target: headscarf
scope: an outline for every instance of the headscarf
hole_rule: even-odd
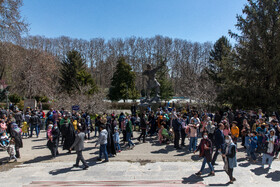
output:
[[[231,137],[232,136],[226,136],[229,140],[229,142],[225,144],[227,145],[226,148],[226,154],[230,153],[229,152],[229,148],[232,143],[233,145],[233,141]]]
[[[12,130],[13,130],[18,133],[21,133],[21,130],[16,123],[12,123],[11,126]]]

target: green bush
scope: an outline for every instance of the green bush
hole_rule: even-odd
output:
[[[51,107],[49,103],[42,103],[42,109],[45,110],[49,110]]]
[[[10,96],[9,94],[9,99],[11,102],[16,104],[20,102],[22,99],[19,95],[15,94],[11,94]]]

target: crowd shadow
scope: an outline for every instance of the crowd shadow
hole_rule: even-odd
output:
[[[158,150],[156,151],[151,151],[151,153],[156,154],[168,154],[170,152],[175,150],[176,149],[172,146],[174,145],[166,145],[166,147]]]
[[[46,156],[41,156],[35,157],[35,158],[24,162],[23,164],[30,164],[42,162],[49,160],[52,160],[52,155],[44,155]],[[56,156],[58,157],[68,155],[70,154],[68,153],[60,153],[60,154]]]
[[[272,178],[270,179],[275,182],[279,182],[280,180],[280,171],[276,171],[269,173],[264,177],[268,178]]]
[[[37,146],[32,146],[32,149],[43,149],[47,148],[47,145],[41,145]]]
[[[183,179],[182,182],[184,184],[196,184],[200,182],[202,183],[203,179],[203,177],[199,177],[194,174],[190,175],[192,176],[181,178]]]
[[[261,168],[263,167],[259,167],[257,168],[251,169],[251,170],[255,175],[260,176],[260,175],[267,174],[269,171],[270,170],[266,168],[266,169]]]
[[[36,139],[30,140],[33,142],[48,141],[47,140],[46,138],[42,139]],[[27,139],[27,138],[26,137],[26,139]]]

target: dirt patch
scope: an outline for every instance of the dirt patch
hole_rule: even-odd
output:
[[[0,172],[8,171],[16,167],[17,167],[23,163],[19,162],[9,162],[5,161],[7,162],[1,162],[0,165]]]
[[[126,161],[130,163],[135,163],[139,162],[141,166],[145,165],[149,163],[154,163],[157,161],[147,160],[138,160],[134,161]]]

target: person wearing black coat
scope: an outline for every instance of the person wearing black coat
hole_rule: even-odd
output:
[[[108,155],[116,155],[116,150],[113,138],[113,134],[114,130],[113,131],[113,126],[112,124],[107,122],[106,125],[106,129],[108,133],[107,140],[107,151]]]
[[[66,123],[62,125],[61,130],[64,132],[65,138],[63,146],[63,150],[68,150],[70,154],[71,152],[70,147],[72,146],[75,140],[75,130],[73,124],[71,122],[67,121]]]
[[[137,141],[140,141],[142,136],[143,136],[143,143],[145,143],[146,131],[148,122],[147,121],[145,118],[145,114],[143,113],[142,113],[140,121],[141,134],[140,135],[137,139],[139,140]]]
[[[20,154],[19,149],[23,147],[23,144],[21,136],[21,132],[17,124],[15,123],[13,123],[9,126],[11,126],[10,133],[11,139],[12,137],[15,141],[15,144],[16,158],[20,158]]]
[[[219,152],[220,152],[222,147],[224,143],[224,136],[223,132],[224,126],[221,122],[218,126],[218,128],[215,133],[215,146],[216,148],[215,153],[212,160],[212,164],[214,167],[218,154],[219,156]]]
[[[59,154],[58,151],[58,147],[59,141],[60,131],[56,123],[53,126],[51,133],[52,131],[52,139],[53,140],[49,139],[47,145],[51,152],[53,158],[54,158]]]

